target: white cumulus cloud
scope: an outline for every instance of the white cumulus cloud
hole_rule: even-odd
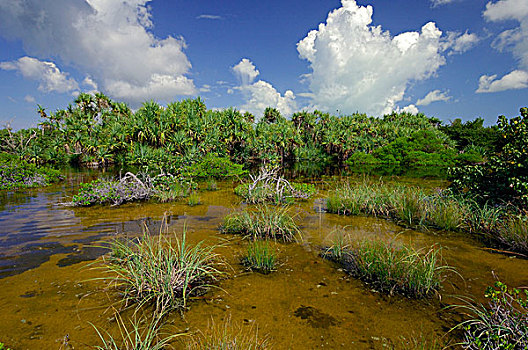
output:
[[[27,95],[24,97],[24,101],[28,103],[36,103],[36,98],[31,95]]]
[[[485,75],[481,76],[479,80],[479,85],[476,91],[478,93],[486,93],[497,92],[507,90],[528,88],[528,72],[520,70],[515,70],[498,79],[497,80],[497,75],[490,75],[492,76]]]
[[[528,88],[527,77],[528,73],[528,1],[524,0],[500,0],[495,2],[488,2],[483,15],[486,20],[494,22],[512,20],[520,23],[517,27],[501,32],[493,42],[491,46],[500,51],[510,51],[518,62],[518,68],[498,79],[496,75],[482,75],[479,80],[479,86],[476,92],[493,92],[506,90]]]
[[[240,86],[234,87],[244,95],[246,102],[238,107],[243,111],[247,111],[257,116],[261,115],[267,107],[277,108],[283,115],[289,115],[293,113],[297,110],[297,105],[295,99],[295,95],[291,90],[287,90],[283,95],[279,92],[269,83],[263,80],[259,80],[253,83],[255,79],[260,73],[249,59],[243,58],[240,62],[231,68],[233,72],[241,82]]]
[[[192,67],[184,52],[186,45],[183,39],[170,36],[163,38],[156,38],[149,29],[153,26],[148,4],[151,0],[128,0],[118,1],[96,0],[13,0],[0,2],[0,33],[7,38],[21,40],[27,53],[36,57],[54,57],[90,76],[93,82],[109,95],[130,102],[141,102],[149,98],[171,99],[178,95],[191,95],[197,92],[192,79],[186,77]]]
[[[62,72],[53,62],[45,61],[41,61],[35,58],[24,56],[15,61],[4,62],[0,62],[0,69],[7,70],[14,70],[20,72],[24,78],[35,80],[39,82],[38,90],[45,92],[53,92],[53,91],[62,93],[69,92],[79,89],[78,83],[73,78],[69,78],[67,73]]]
[[[430,91],[423,99],[419,99],[416,103],[416,105],[421,106],[426,106],[434,102],[440,101],[444,101],[445,102],[449,101],[452,97],[448,95],[448,92],[443,92],[437,89],[437,90]]]
[[[374,115],[380,115],[398,109],[397,104],[404,99],[407,86],[413,81],[421,81],[434,75],[445,62],[445,54],[456,50],[458,36],[445,37],[433,22],[426,23],[419,31],[406,32],[393,36],[379,26],[372,25],[373,6],[360,6],[353,0],[342,0],[342,7],[330,12],[325,23],[321,23],[316,30],[310,31],[306,37],[297,43],[297,47],[300,57],[309,61],[312,72],[307,77],[311,91],[314,95],[312,102],[314,107],[326,110],[338,110],[348,113],[359,111]],[[458,49],[462,50],[464,41],[469,41],[466,34],[466,38],[459,41]]]

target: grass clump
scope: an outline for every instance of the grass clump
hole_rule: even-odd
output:
[[[452,268],[442,264],[441,249],[433,246],[426,250],[418,250],[406,245],[397,245],[393,242],[387,242],[380,240],[363,240],[344,245],[341,240],[325,250],[324,256],[342,265],[348,273],[372,285],[375,289],[392,294],[396,292],[414,298],[423,298],[438,292],[441,285],[443,272]]]
[[[263,338],[259,337],[258,330],[253,330],[253,326],[249,329],[244,329],[231,323],[230,318],[229,318],[221,325],[216,325],[213,321],[206,331],[200,331],[187,342],[186,347],[187,350],[260,350],[271,349],[271,348],[266,337]]]
[[[205,293],[213,282],[222,274],[219,268],[219,260],[213,246],[206,246],[201,242],[193,246],[189,246],[186,241],[185,229],[180,239],[176,235],[173,240],[160,234],[156,237],[152,237],[145,233],[142,238],[133,241],[129,240],[115,240],[110,244],[111,252],[110,257],[105,260],[105,268],[113,275],[108,278],[114,286],[121,290],[125,304],[135,303],[139,305],[152,304],[158,312],[167,312],[174,309],[185,309],[190,298]]]
[[[196,192],[194,192],[189,195],[187,204],[190,206],[194,206],[202,204],[201,200],[198,193]]]
[[[456,328],[463,328],[465,332],[464,335],[463,347],[467,349],[510,349],[514,350],[521,349],[528,349],[528,290],[521,291],[517,289],[508,287],[505,283],[497,281],[494,287],[488,287],[485,294],[488,301],[487,307],[481,304],[472,302],[465,300],[465,304],[456,306],[463,309],[471,318],[457,325]]]
[[[510,247],[514,250],[528,254],[528,216],[514,216],[508,218],[504,220],[498,225],[497,232],[497,239],[506,246]]]
[[[241,212],[235,212],[225,217],[222,229],[223,233],[238,234],[249,236],[255,240],[261,238],[288,241],[292,241],[299,232],[299,229],[294,219],[289,212],[289,208],[284,206],[276,206],[260,205],[251,211],[247,209]]]
[[[243,265],[252,270],[265,274],[275,271],[278,262],[276,253],[267,241],[258,241],[252,241],[248,246],[246,254],[242,260]]]
[[[100,338],[102,345],[94,347],[98,350],[159,350],[166,349],[170,342],[181,334],[176,334],[164,336],[159,336],[159,330],[161,326],[161,320],[163,315],[156,315],[149,323],[144,326],[141,325],[142,321],[146,324],[146,320],[139,321],[136,319],[132,320],[127,326],[120,316],[116,316],[119,328],[119,336],[115,337],[107,332],[104,336],[99,329],[92,325]]]

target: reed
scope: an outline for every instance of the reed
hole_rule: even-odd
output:
[[[497,227],[496,239],[503,244],[512,249],[521,253],[528,254],[528,218],[525,214],[524,216],[519,215],[517,216],[512,216],[502,221]]]
[[[194,206],[202,204],[201,200],[198,193],[197,192],[193,192],[189,195],[187,204],[190,206]]]
[[[212,321],[207,330],[200,331],[187,342],[186,346],[187,350],[260,350],[271,349],[268,339],[260,337],[257,330],[252,327],[248,328],[242,328],[231,322],[229,317],[223,324],[217,325]]]
[[[293,241],[300,231],[288,207],[284,206],[277,206],[259,205],[253,211],[245,210],[241,212],[236,212],[225,217],[222,229],[223,233],[238,234],[249,236],[254,240],[261,238],[288,241]]]
[[[164,313],[174,309],[185,309],[189,298],[205,293],[211,285],[222,273],[219,269],[219,256],[214,252],[215,246],[206,246],[201,242],[193,246],[189,246],[186,241],[185,228],[181,239],[175,235],[173,239],[167,238],[161,234],[156,237],[150,237],[146,231],[142,238],[133,241],[129,240],[114,240],[110,245],[111,255],[105,259],[104,267],[111,275],[105,278],[114,286],[122,292],[122,298],[126,305],[135,303],[139,306],[147,304],[153,304],[158,312]]]
[[[324,256],[341,264],[348,273],[372,285],[375,289],[392,294],[395,292],[416,298],[423,298],[438,292],[440,288],[444,273],[452,268],[442,263],[441,248],[433,246],[428,249],[416,250],[410,246],[404,245],[397,245],[393,242],[388,242],[377,240],[364,240],[344,245],[340,240],[324,251]]]
[[[267,241],[261,241],[257,240],[249,243],[246,254],[242,260],[243,265],[252,270],[265,274],[275,271],[278,262],[277,258],[277,254]]]

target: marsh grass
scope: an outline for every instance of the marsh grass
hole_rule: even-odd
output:
[[[206,182],[206,190],[210,191],[214,191],[218,190],[218,186],[216,180],[213,178],[209,178]]]
[[[159,334],[159,330],[162,325],[161,319],[164,315],[155,315],[149,322],[144,318],[138,321],[135,317],[126,324],[118,314],[117,319],[120,334],[116,337],[105,331],[104,334],[92,324],[101,341],[102,345],[93,347],[98,350],[158,350],[167,349],[169,343],[182,334],[175,334],[163,336]]]
[[[162,190],[159,190],[154,193],[153,197],[160,202],[166,202],[178,200],[184,198],[189,197],[192,189],[188,186],[176,183],[175,183],[170,186],[168,186]]]
[[[209,326],[205,331],[200,331],[189,340],[186,345],[186,350],[259,350],[272,349],[267,338],[268,337],[260,337],[257,330],[253,327],[247,328],[243,328],[231,322],[229,317],[223,324],[217,325],[212,320]]]
[[[187,204],[190,206],[194,206],[202,204],[199,194],[197,192],[193,192],[189,195]]]
[[[521,291],[514,288],[510,288],[503,283],[498,281],[494,287],[488,287],[485,295],[488,300],[487,306],[475,302],[467,298],[459,298],[464,303],[461,305],[455,305],[454,307],[462,310],[469,318],[456,326],[452,329],[461,328],[464,330],[464,340],[460,345],[467,349],[488,349],[492,350],[507,349],[528,349],[528,290]]]
[[[190,298],[205,293],[211,285],[222,273],[219,269],[220,263],[219,256],[214,252],[215,246],[206,246],[201,242],[193,246],[187,245],[185,227],[181,238],[175,235],[171,240],[160,233],[157,237],[151,237],[146,230],[142,237],[136,240],[115,240],[110,243],[111,255],[105,259],[103,268],[107,270],[110,276],[105,278],[113,286],[121,291],[123,300],[125,305],[134,304],[138,306],[152,304],[158,312],[164,313],[174,309],[185,309]]]
[[[284,206],[277,206],[259,205],[253,211],[245,210],[241,212],[236,212],[229,215],[224,218],[224,222],[222,228],[222,233],[239,234],[249,236],[255,240],[261,238],[288,241],[293,241],[300,232],[298,227],[288,207]]]
[[[528,254],[528,216],[513,216],[502,221],[498,226],[497,231],[497,239],[502,243],[511,248],[515,250],[523,253]]]
[[[342,265],[347,272],[373,286],[376,290],[390,294],[398,293],[415,298],[427,297],[438,292],[440,288],[443,274],[454,269],[442,263],[441,248],[434,246],[427,249],[416,250],[410,246],[404,245],[398,245],[394,242],[386,242],[375,238],[375,240],[362,240],[345,244],[341,241],[336,242],[324,251],[324,256]]]
[[[242,260],[242,264],[251,270],[259,272],[265,274],[275,271],[278,263],[277,254],[275,250],[271,247],[269,242],[265,241],[256,240],[249,243],[246,253]]]

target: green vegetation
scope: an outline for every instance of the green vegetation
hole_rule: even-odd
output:
[[[155,177],[143,173],[135,174],[128,172],[118,180],[108,180],[96,179],[89,183],[82,183],[78,194],[73,196],[72,200],[72,204],[76,206],[90,206],[96,204],[105,204],[120,205],[127,202],[154,199],[164,202],[190,196],[192,188],[196,186],[194,182],[183,177],[176,177],[169,174],[161,174]]]
[[[498,140],[495,148],[489,155],[486,163],[459,167],[451,170],[452,188],[456,191],[479,199],[481,203],[489,202],[495,204],[511,203],[528,210],[528,108],[521,108],[519,117],[508,119],[503,116],[499,116],[497,124],[498,132]]]
[[[0,190],[8,189],[9,190],[20,188],[27,188],[41,186],[45,186],[58,181],[62,178],[59,171],[46,167],[38,167],[23,160],[22,160],[17,156],[2,152],[0,155]]]
[[[146,232],[143,237],[135,241],[125,240],[114,240],[110,246],[112,253],[105,259],[104,267],[110,275],[107,279],[111,284],[121,291],[123,300],[126,305],[134,303],[140,306],[147,304],[153,305],[160,315],[174,309],[185,309],[190,298],[205,293],[210,285],[221,275],[218,256],[214,252],[215,246],[206,246],[201,242],[193,246],[189,246],[186,241],[185,228],[181,238],[176,237],[172,240],[160,234],[156,237],[152,237]]]
[[[528,349],[528,290],[521,291],[514,288],[510,288],[502,282],[496,282],[494,287],[488,287],[485,295],[488,300],[487,307],[481,304],[471,302],[466,300],[465,304],[456,306],[464,310],[471,318],[459,324],[456,328],[462,328],[465,330],[463,344],[464,348],[473,349]]]
[[[252,182],[242,184],[236,187],[234,193],[244,198],[247,203],[254,204],[258,203],[271,202],[276,204],[293,202],[294,199],[307,199],[313,196],[316,192],[314,184],[298,183],[291,183],[283,177],[278,174],[279,168],[274,168],[270,169],[262,168],[257,176],[250,175]]]
[[[350,160],[351,164],[361,163],[361,157],[379,162],[411,165],[428,164],[453,164],[457,162],[456,145],[447,135],[461,136],[458,125],[442,126],[439,120],[419,114],[394,113],[377,118],[358,113],[347,116],[333,116],[319,111],[294,113],[290,119],[284,118],[277,109],[267,108],[257,122],[255,116],[232,109],[208,110],[201,99],[191,99],[170,103],[164,107],[152,101],[145,102],[135,113],[124,103],[113,101],[101,93],[91,94],[81,93],[68,108],[51,113],[39,106],[38,112],[42,119],[39,129],[26,129],[15,132],[9,127],[0,130],[0,150],[16,155],[32,163],[75,164],[90,166],[104,166],[117,163],[123,165],[146,165],[152,168],[197,178],[241,176],[244,172],[240,163],[246,166],[253,163],[284,163],[288,161],[308,161],[313,164],[325,164]],[[463,136],[463,142],[473,141],[475,152],[468,159],[481,160],[483,155],[478,151],[487,149],[474,141],[482,139],[479,132],[488,129],[477,123],[473,134]]]
[[[253,327],[246,329],[232,324],[229,318],[227,318],[223,325],[217,325],[213,322],[206,331],[200,331],[187,342],[186,347],[189,350],[259,350],[272,349],[266,337],[260,338],[258,334],[258,330],[253,330]]]
[[[269,273],[276,270],[277,262],[277,257],[276,253],[267,241],[256,240],[251,242],[248,246],[246,254],[242,260],[243,265],[252,270],[265,274]]]
[[[4,343],[1,343],[0,341],[0,350],[11,350],[10,348],[6,348]]]
[[[423,298],[438,292],[442,278],[442,274],[453,268],[442,264],[441,249],[433,246],[427,250],[418,250],[406,245],[397,245],[393,242],[387,242],[380,240],[365,240],[344,244],[343,238],[337,238],[334,244],[323,252],[323,256],[340,264],[350,274],[368,283],[377,290],[391,294],[395,292],[414,298]]]
[[[288,241],[294,240],[299,231],[299,229],[294,219],[290,214],[289,208],[284,206],[276,206],[260,205],[251,211],[247,209],[241,212],[235,212],[225,217],[221,232],[232,234],[241,234],[250,237],[255,240],[261,238]]]
[[[181,334],[175,334],[162,337],[159,336],[159,330],[162,324],[161,320],[161,316],[154,317],[147,325],[142,327],[140,321],[135,319],[129,323],[130,325],[125,324],[119,315],[117,315],[117,319],[120,332],[119,337],[115,338],[110,334],[106,332],[106,336],[101,333],[96,327],[92,325],[100,338],[102,345],[94,348],[98,350],[163,350],[172,340]],[[145,323],[149,321],[143,320]]]
[[[193,192],[189,195],[187,204],[190,206],[194,206],[202,204],[201,200],[200,199],[199,195],[197,192]]]

